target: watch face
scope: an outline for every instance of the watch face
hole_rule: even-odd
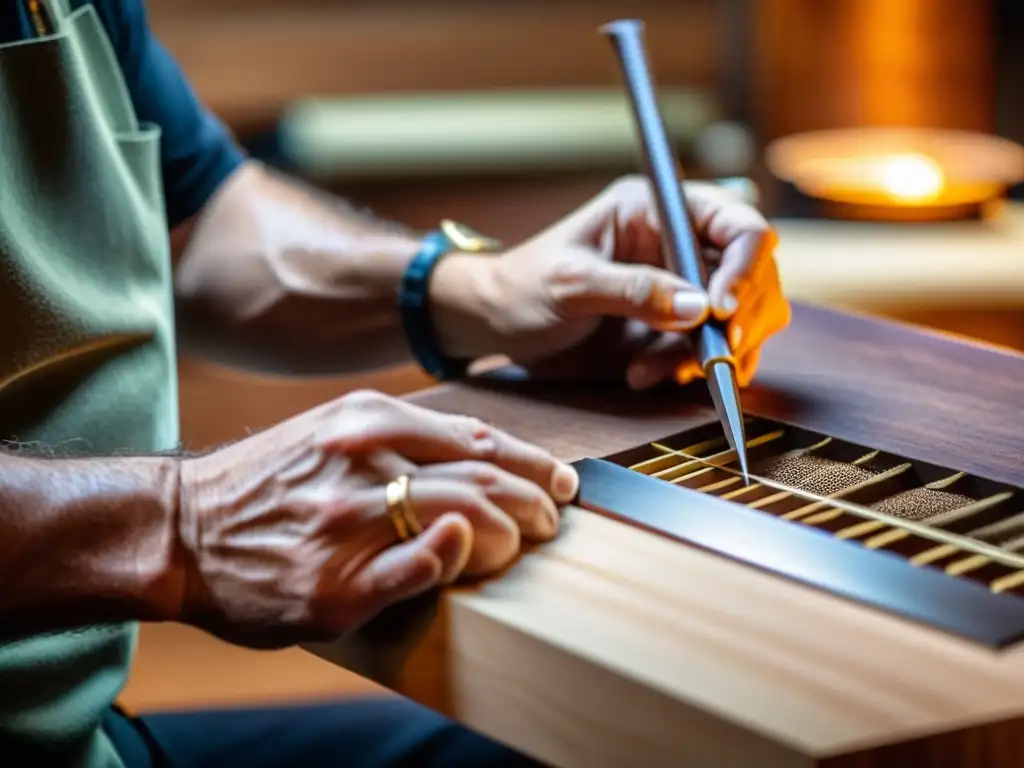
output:
[[[466,225],[450,220],[443,220],[440,226],[441,231],[448,237],[458,250],[466,252],[485,252],[499,250],[502,246],[501,241],[488,237],[477,232]]]

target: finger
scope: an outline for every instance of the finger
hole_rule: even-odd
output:
[[[736,368],[738,386],[744,388],[751,384],[756,375],[761,357],[761,347],[753,349],[738,361]]]
[[[372,397],[367,400],[351,402],[342,410],[342,418],[336,419],[321,438],[325,443],[351,455],[386,450],[397,453],[418,464],[473,460],[495,464],[540,486],[558,503],[567,503],[574,498],[578,485],[578,476],[572,467],[554,458],[548,451],[519,439],[476,418],[444,414],[391,398],[384,398],[384,403]]]
[[[409,502],[414,513],[425,529],[443,515],[456,512],[468,521],[473,530],[473,547],[465,567],[466,574],[477,575],[494,572],[509,564],[518,553],[521,541],[519,528],[515,521],[493,502],[468,483],[443,479],[417,478],[410,483]]]
[[[691,358],[682,362],[677,368],[674,373],[674,377],[678,385],[685,386],[704,376],[704,372],[700,364],[695,358]]]
[[[492,465],[480,462],[467,461],[428,466],[421,470],[419,477],[423,478],[444,479],[473,484],[485,496],[516,522],[523,537],[536,541],[550,540],[557,534],[559,523],[558,510],[549,495],[534,483]]]
[[[516,522],[523,537],[536,541],[546,541],[557,535],[560,520],[558,510],[551,496],[535,483],[488,463],[472,461],[453,462],[418,467],[404,458],[388,451],[378,451],[366,457],[365,462],[380,478],[390,481],[404,475],[414,478],[419,486],[423,479],[441,479],[472,485]],[[410,498],[412,485],[410,481]]]
[[[721,267],[711,276],[707,293],[708,310],[692,308],[672,330],[683,330],[703,322],[709,312],[723,320],[732,316],[740,303],[732,293],[762,252],[770,254],[775,244],[775,234],[761,214],[751,205],[740,200],[733,192],[718,185],[690,181],[685,186],[685,194],[702,240],[722,252]],[[662,266],[662,257],[650,181],[639,174],[617,180],[590,203],[556,228],[566,227],[568,232],[580,231],[619,232],[618,241],[611,245],[617,262],[627,261]],[[639,310],[620,295],[615,301],[628,305],[620,310],[597,311],[592,314],[634,317],[664,329],[664,323],[671,318],[675,287],[670,286],[652,295]],[[705,312],[703,317],[693,319],[692,311]],[[612,290],[621,285],[620,281],[614,281]],[[607,243],[598,250],[606,250]]]
[[[442,567],[439,582],[443,587],[452,584],[461,576],[469,563],[474,546],[474,538],[473,529],[468,520],[460,515],[453,513],[448,513],[437,519],[419,539],[426,539],[441,562]]]
[[[347,629],[363,624],[389,605],[417,596],[435,587],[453,582],[463,570],[471,552],[473,535],[469,523],[458,515],[444,515],[421,535],[414,539],[383,550],[352,576],[347,585],[346,605],[348,614],[344,623]]]
[[[456,513],[467,521],[473,531],[473,547],[465,567],[466,572],[474,575],[492,572],[506,566],[518,553],[521,540],[519,527],[509,515],[471,483],[449,479],[414,476],[409,482],[408,499],[410,512],[425,531],[447,514]]]
[[[737,362],[735,368],[736,372],[737,384],[741,388],[749,386],[756,374],[761,357],[761,343],[741,349],[736,355]],[[684,386],[705,375],[696,359],[690,358],[680,363],[674,373],[675,380],[679,385]]]
[[[720,266],[710,277],[708,291],[714,314],[720,319],[728,319],[737,311],[739,304],[737,293],[744,280],[752,279],[760,261],[771,259],[777,240],[772,230],[763,233],[755,232],[747,232],[740,235],[725,248]]]
[[[756,257],[746,274],[734,284],[731,293],[736,298],[741,309],[745,312],[752,298],[768,296],[782,296],[782,290],[777,266],[773,255],[770,251],[765,251]]]
[[[689,330],[703,323],[709,315],[708,296],[704,291],[666,270],[647,264],[631,264],[602,261],[582,253],[578,260],[572,261],[557,274],[552,289],[552,297],[560,311],[573,316],[614,317],[633,319],[660,327],[671,325],[674,330]]]
[[[763,296],[753,296],[743,305],[742,311],[735,314],[726,326],[726,334],[730,350],[735,358],[741,357],[754,346],[760,344],[764,339],[756,330],[764,324],[763,310],[764,304]]]
[[[764,218],[755,208],[740,201],[726,191],[711,185],[687,185],[687,202],[698,230],[705,241],[723,251],[721,265],[711,277],[708,293],[712,310],[720,320],[729,317],[736,311],[736,301],[728,299],[739,282],[752,271],[757,260],[771,255],[777,243],[777,235]]]
[[[693,346],[687,337],[676,334],[664,334],[630,363],[626,371],[627,382],[631,389],[639,391],[651,388],[673,377],[676,371],[683,362],[693,358]]]
[[[641,174],[632,174],[616,179],[587,203],[549,228],[547,232],[568,241],[578,240],[580,233],[589,233],[614,230],[616,222],[626,221],[638,215],[653,217],[651,186],[648,178]]]
[[[644,206],[629,212],[623,212],[619,214],[620,225],[617,232],[617,239],[611,252],[607,253],[607,260],[622,263],[646,264],[658,268],[664,268],[665,262],[663,247],[656,211],[651,206]]]
[[[789,303],[777,296],[762,297],[755,299],[749,313],[746,307],[731,320],[728,327],[728,335],[730,347],[737,358],[742,357],[752,350],[761,348],[769,338],[787,327],[791,319],[791,308]]]
[[[420,472],[420,466],[391,450],[376,450],[359,456],[358,461],[373,473],[381,483],[387,483],[395,480],[404,475],[411,478]]]

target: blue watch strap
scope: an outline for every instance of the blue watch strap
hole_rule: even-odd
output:
[[[464,376],[470,361],[453,359],[443,354],[438,345],[429,307],[429,284],[432,273],[441,258],[455,249],[451,239],[441,231],[433,231],[425,237],[419,250],[406,269],[401,281],[399,296],[399,307],[403,329],[413,355],[417,362],[429,375],[439,380],[450,380]]]

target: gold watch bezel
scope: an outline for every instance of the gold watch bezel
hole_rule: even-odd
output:
[[[501,241],[484,235],[461,223],[448,219],[443,219],[439,226],[440,230],[452,243],[457,250],[468,253],[481,253],[498,251],[503,247]]]

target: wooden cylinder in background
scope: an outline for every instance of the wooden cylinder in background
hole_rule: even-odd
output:
[[[755,50],[750,62],[754,121],[762,142],[801,131],[861,125],[904,125],[992,131],[994,114],[994,61],[992,0],[748,0]]]

